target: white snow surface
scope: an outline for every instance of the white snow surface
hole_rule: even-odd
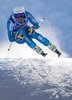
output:
[[[54,95],[57,98],[59,98],[59,94],[60,95],[64,97],[67,97],[72,96],[72,59],[67,58],[51,59],[28,59],[16,58],[14,59],[7,59],[5,63],[1,64],[0,65],[0,70],[10,70],[12,71],[11,76],[14,76],[15,80],[17,80],[17,82],[23,87],[28,86],[30,87],[28,88],[33,87],[37,89],[31,93],[32,96],[37,95],[39,95],[44,93],[48,94],[49,93],[53,94],[49,97],[52,98],[53,98]],[[46,86],[46,88],[41,88],[44,86]]]

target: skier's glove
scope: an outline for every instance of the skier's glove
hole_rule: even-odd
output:
[[[28,33],[31,34],[32,33],[32,29],[31,26],[28,30]]]
[[[29,35],[33,34],[35,32],[34,29],[35,28],[30,27],[28,30]]]
[[[32,26],[33,29],[36,30],[36,26]]]

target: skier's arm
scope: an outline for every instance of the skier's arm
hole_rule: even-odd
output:
[[[15,40],[14,39],[13,30],[11,28],[11,22],[9,21],[7,21],[7,25],[8,37],[10,42],[14,42]]]
[[[35,18],[35,17],[32,16],[32,14],[26,11],[25,10],[26,16],[27,16],[29,21],[34,25],[32,26],[35,26],[37,30],[40,26],[39,25],[39,24]]]

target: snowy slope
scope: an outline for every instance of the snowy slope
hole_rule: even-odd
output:
[[[0,99],[3,100],[4,100],[3,96],[2,95],[1,96],[2,92],[1,88],[3,88],[4,96],[9,99],[6,100],[9,100],[10,96],[13,96],[14,100],[16,99],[19,100],[19,97],[21,97],[21,100],[30,100],[30,99],[27,98],[31,98],[31,100],[56,100],[72,100],[70,99],[72,96],[72,59],[51,59],[47,60],[37,59],[23,59],[19,58],[21,59],[7,59],[6,63],[0,64],[0,73],[4,72],[3,73],[3,76],[1,73],[0,80]],[[17,99],[16,97],[13,93],[13,91],[16,91]],[[7,90],[9,94],[6,93]],[[15,90],[17,89],[18,91]],[[22,93],[24,94],[21,94]]]

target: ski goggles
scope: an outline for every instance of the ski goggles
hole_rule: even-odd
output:
[[[21,17],[24,18],[25,14],[24,13],[20,13],[18,14],[14,14],[14,17],[17,18]]]

